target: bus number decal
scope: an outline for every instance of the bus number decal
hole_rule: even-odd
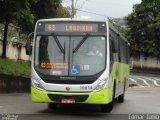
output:
[[[92,86],[80,86],[80,89],[83,90],[92,90]]]

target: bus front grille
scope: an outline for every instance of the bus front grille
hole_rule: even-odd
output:
[[[82,102],[86,101],[89,96],[90,95],[67,95],[53,94],[48,94],[48,97],[53,101],[57,102],[61,102],[62,99],[74,99],[76,103],[77,102]]]

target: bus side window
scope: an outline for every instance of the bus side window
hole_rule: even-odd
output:
[[[122,39],[121,37],[120,40],[121,41],[120,44],[120,58],[122,63],[126,63],[126,53],[125,49],[126,49],[125,43]]]
[[[120,52],[119,56],[120,62],[123,62],[123,42],[119,37],[119,52]]]
[[[113,37],[111,37],[110,40],[110,48],[111,54],[110,52],[111,60],[112,61],[118,61],[118,54],[116,49],[115,46]]]
[[[116,34],[112,32],[112,37],[111,41],[112,47],[113,61],[119,61],[119,56],[118,58],[119,55],[119,51],[118,53],[119,49],[118,51],[119,47],[118,42],[119,44]]]
[[[110,52],[110,61],[113,62],[113,39],[111,34],[109,34],[109,40]]]
[[[129,43],[127,43],[127,52],[128,50],[127,55],[127,63],[130,64],[130,54]]]
[[[111,36],[111,48],[113,53],[117,53],[117,51],[115,47],[114,40]]]
[[[129,64],[129,46],[127,42],[125,44],[126,49],[125,47],[126,51],[125,49],[126,55],[126,63]]]

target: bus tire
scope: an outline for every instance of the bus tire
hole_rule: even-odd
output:
[[[119,96],[118,97],[118,102],[123,103],[124,101],[124,93]]]
[[[57,108],[57,104],[55,103],[48,103],[48,108],[51,109],[56,109]]]
[[[114,105],[115,95],[116,83],[114,81],[114,85],[112,97],[112,101],[110,103],[103,105],[101,105],[101,108],[102,112],[107,112],[108,113],[112,111]]]

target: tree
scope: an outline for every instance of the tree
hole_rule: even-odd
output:
[[[139,4],[134,5],[133,10],[133,12],[128,16],[126,18],[129,28],[129,35],[130,41],[132,48],[132,54],[134,55],[138,53],[141,53],[145,55],[146,56],[155,56],[160,57],[160,46],[159,48],[160,42],[160,0],[141,0],[143,1]]]
[[[2,0],[4,1],[0,1],[0,22],[3,22],[5,26],[4,28],[3,47],[2,57],[5,58],[6,58],[6,53],[7,39],[8,27],[9,23],[13,22],[14,21],[18,21],[22,19],[24,19],[29,23],[33,23],[33,21],[34,17],[29,8],[29,4],[28,0]]]
[[[61,0],[3,0],[1,1],[0,2],[0,22],[4,23],[5,24],[4,31],[3,44],[3,48],[2,57],[5,58],[6,58],[6,51],[7,39],[8,27],[9,23],[13,23],[17,25],[16,26],[20,27],[21,31],[23,31],[23,33],[28,33],[33,31],[34,29],[34,25],[38,19],[43,19],[58,17],[68,16],[68,14],[61,4]],[[63,13],[64,11],[64,15]],[[58,10],[57,9],[58,7]],[[57,13],[58,12],[58,15]]]
[[[44,0],[46,1],[42,0],[29,0],[30,8],[32,15],[33,13],[34,18],[33,22],[34,24],[30,24],[30,22],[26,22],[27,17],[26,19],[21,19],[18,21],[18,25],[24,33],[25,32],[33,32],[36,21],[40,19],[56,18],[57,17],[61,18],[64,17],[69,17],[70,15],[68,10],[63,7],[61,3],[63,1],[59,0]]]
[[[30,10],[34,17],[33,23],[31,25],[30,22],[25,21],[27,20],[27,18],[23,19],[20,19],[16,22],[18,22],[18,26],[20,27],[23,32],[28,32],[26,33],[33,32],[34,28],[34,26],[37,20],[40,19],[54,18],[56,15],[56,10],[59,5],[60,5],[61,1],[62,0],[28,0],[29,4]]]
[[[60,6],[56,9],[56,13],[55,17],[59,18],[63,17],[64,18],[70,17],[71,15],[68,9],[62,6],[62,5],[58,5]]]
[[[37,0],[37,2],[36,2],[33,0],[31,0],[30,3],[31,7],[31,11],[32,11],[35,17],[34,22],[35,22],[39,19],[55,18],[56,14],[56,9],[60,6],[61,2],[61,0]]]

